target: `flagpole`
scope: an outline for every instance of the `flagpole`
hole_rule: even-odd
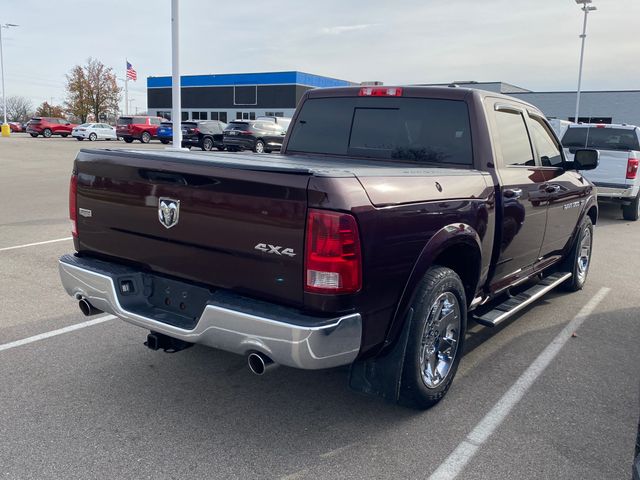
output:
[[[125,106],[124,111],[125,115],[128,115],[128,73],[127,68],[126,68],[125,69],[125,79],[124,77],[125,83]],[[126,63],[125,67],[126,67],[127,67],[128,61],[126,59]]]

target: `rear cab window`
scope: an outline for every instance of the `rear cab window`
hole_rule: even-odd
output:
[[[637,151],[640,150],[640,146],[638,138],[637,129],[613,128],[592,126],[594,127],[569,127],[565,133],[562,142],[563,146],[570,149],[589,148],[604,150],[619,150],[626,151],[633,150]]]
[[[287,150],[293,152],[376,158],[400,162],[439,163],[472,166],[473,160],[468,106],[464,101],[422,98],[398,97],[337,97],[333,98],[308,98],[302,106],[295,125],[293,123]]]

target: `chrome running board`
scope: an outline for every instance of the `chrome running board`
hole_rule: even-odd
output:
[[[476,322],[489,327],[494,327],[518,312],[541,297],[572,276],[572,272],[556,272],[544,278],[534,286],[508,299],[491,310],[479,316],[472,317]]]

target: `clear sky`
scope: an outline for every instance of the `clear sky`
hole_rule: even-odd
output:
[[[381,80],[386,84],[433,83],[468,80],[503,81],[534,90],[576,90],[582,13],[574,0],[383,0],[281,0],[274,2],[251,0],[211,1],[181,0],[181,68],[183,74],[223,73],[298,70],[354,81]],[[0,23],[17,23],[21,27],[3,31],[7,95],[21,95],[31,98],[35,105],[45,100],[63,103],[65,73],[91,56],[114,68],[119,77],[123,77],[126,57],[138,71],[138,82],[129,84],[134,108],[146,109],[146,77],[171,74],[170,0],[103,0],[99,1],[47,0],[0,0]],[[599,10],[590,14],[583,80],[583,89],[640,89],[640,0],[593,0]]]

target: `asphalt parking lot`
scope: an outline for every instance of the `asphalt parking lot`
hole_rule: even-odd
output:
[[[13,479],[162,478],[273,478],[277,479],[382,478],[452,478],[438,474],[457,471],[463,479],[630,479],[639,411],[640,297],[638,289],[640,223],[623,221],[617,208],[604,206],[596,229],[593,262],[587,287],[575,294],[552,293],[505,325],[493,330],[472,324],[464,358],[451,391],[439,405],[426,412],[415,412],[350,392],[345,369],[308,372],[282,367],[263,377],[251,375],[242,357],[197,346],[176,354],[154,352],[142,347],[147,332],[108,316],[96,324],[23,344],[18,341],[88,321],[64,292],[58,280],[57,258],[72,251],[67,208],[69,174],[78,148],[125,148],[124,142],[81,143],[67,138],[35,139],[19,134],[0,139],[0,197],[3,207],[0,234],[0,476]],[[136,143],[126,148],[161,149],[164,145]],[[551,347],[558,354],[543,356]]]

